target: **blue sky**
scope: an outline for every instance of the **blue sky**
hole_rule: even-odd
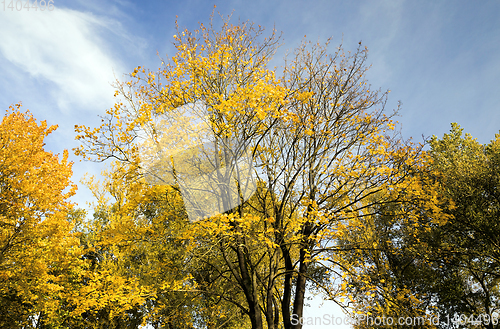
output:
[[[283,45],[276,56],[274,64],[279,65],[283,54],[297,46],[305,34],[310,40],[323,42],[331,36],[333,45],[343,43],[345,49],[354,50],[360,40],[369,48],[368,62],[373,64],[367,78],[374,88],[391,89],[388,109],[396,108],[398,100],[402,102],[399,120],[404,138],[412,137],[416,140],[433,135],[441,136],[450,129],[450,122],[457,122],[482,143],[488,143],[500,129],[500,1],[301,1],[297,0],[281,1],[176,1],[78,0],[74,1],[54,0],[54,11],[12,10],[8,8],[9,0],[5,0],[5,9],[0,5],[0,107],[5,110],[9,105],[20,102],[40,120],[59,125],[59,129],[47,139],[47,149],[57,153],[76,146],[74,124],[98,125],[98,115],[114,105],[112,82],[140,65],[154,70],[161,64],[158,56],[167,57],[173,55],[172,45],[176,15],[181,28],[195,29],[199,22],[207,23],[214,5],[223,16],[233,13],[233,19],[248,20],[283,33]],[[78,182],[86,171],[97,175],[101,167],[72,157],[74,161],[74,181]],[[75,201],[81,204],[90,198],[89,192],[81,185]]]

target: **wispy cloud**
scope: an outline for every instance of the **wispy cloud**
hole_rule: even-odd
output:
[[[116,38],[126,40],[126,35],[120,28],[119,24],[107,18],[99,17],[92,14],[63,8],[57,8],[52,11],[37,12],[29,11],[0,12],[0,52],[8,63],[15,66],[23,72],[38,80],[45,80],[56,86],[49,91],[62,111],[67,111],[70,105],[91,106],[102,112],[101,104],[112,101],[112,88],[109,83],[114,81],[113,71],[120,74],[124,72],[120,58],[116,58],[108,40],[103,40],[102,35],[111,34]],[[11,79],[15,82],[17,77],[12,75]]]

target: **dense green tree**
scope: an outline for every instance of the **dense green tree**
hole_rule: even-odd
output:
[[[498,220],[500,205],[499,184],[500,134],[487,145],[480,144],[456,124],[452,124],[452,130],[440,139],[434,136],[430,141],[427,171],[416,173],[420,180],[439,185],[437,191],[441,201],[440,206],[449,218],[444,222],[435,222],[432,213],[417,204],[407,203],[404,207],[394,203],[376,208],[375,215],[364,218],[364,229],[351,231],[339,244],[343,246],[358,244],[356,248],[347,253],[348,261],[357,265],[350,277],[351,291],[359,298],[354,308],[366,315],[369,311],[375,316],[391,316],[395,318],[405,316],[426,318],[425,325],[446,328],[451,326],[467,328],[478,327],[497,328],[499,313],[499,260],[500,224]],[[362,280],[375,283],[377,289],[371,293],[367,293]],[[416,216],[409,216],[411,209],[417,210]],[[358,327],[365,328],[367,323],[360,323]],[[422,191],[431,191],[428,187]]]
[[[480,144],[469,134],[463,135],[463,129],[453,123],[451,131],[440,139],[433,137],[430,143],[433,166],[437,172],[437,177],[443,185],[442,193],[454,203],[455,207],[451,212],[454,218],[438,229],[434,240],[436,244],[436,261],[443,267],[441,285],[444,289],[439,291],[441,315],[451,317],[457,315],[478,316],[483,314],[500,316],[500,290],[500,155],[500,134],[488,144]],[[486,328],[493,328],[497,325],[482,325]]]

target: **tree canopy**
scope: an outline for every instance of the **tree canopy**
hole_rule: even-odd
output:
[[[32,320],[32,314],[49,314],[57,312],[60,305],[58,297],[68,293],[68,287],[60,275],[66,271],[77,271],[74,255],[78,253],[78,239],[70,234],[71,227],[66,218],[70,205],[67,199],[75,193],[76,186],[69,181],[72,174],[67,151],[63,154],[62,158],[44,150],[44,138],[56,129],[56,125],[48,127],[45,120],[38,124],[29,112],[21,112],[21,104],[9,107],[0,125],[0,327],[26,326]]]
[[[154,72],[138,66],[131,74],[129,81],[117,83],[116,96],[122,97],[103,119],[103,124],[96,128],[76,126],[82,146],[75,151],[89,160],[115,159],[111,177],[120,177],[125,188],[133,183],[144,187],[163,183],[167,190],[182,197],[185,211],[189,214],[194,199],[191,194],[204,188],[222,202],[231,194],[240,200],[231,207],[219,207],[219,212],[184,223],[176,238],[185,245],[190,263],[208,269],[212,276],[188,280],[192,295],[201,290],[207,297],[229,303],[248,316],[252,328],[278,328],[281,322],[285,328],[299,328],[302,324],[292,323],[292,314],[302,318],[307,286],[313,287],[333,300],[352,297],[345,288],[340,290],[334,283],[343,278],[338,270],[352,267],[341,258],[345,251],[359,246],[338,246],[335,240],[361,224],[361,219],[371,215],[377,208],[387,204],[412,204],[433,213],[433,222],[445,221],[446,216],[440,209],[433,185],[424,183],[412,172],[424,170],[425,162],[420,146],[404,141],[394,132],[393,113],[386,114],[385,106],[388,93],[373,90],[365,79],[367,50],[360,44],[356,51],[347,53],[340,47],[331,55],[328,43],[322,46],[305,41],[283,65],[281,76],[267,66],[278,46],[278,37],[272,32],[267,38],[262,36],[263,30],[247,22],[233,26],[226,20],[219,31],[211,25],[193,32],[179,30],[174,37],[177,53]],[[235,177],[234,191],[228,183],[239,167],[235,164],[247,146],[251,150],[255,191],[248,201],[241,192],[244,181]],[[196,120],[205,122],[213,139],[207,141],[212,147],[199,149],[180,160],[178,152],[204,142],[195,132]],[[145,201],[139,193],[140,203],[129,197],[119,197],[116,201],[134,205],[125,207],[128,216]],[[187,189],[185,177],[194,175],[210,181],[204,185],[191,184]],[[215,287],[233,286],[229,295]],[[122,229],[122,241],[133,238]],[[151,175],[160,178],[153,183]]]
[[[137,328],[147,325],[157,328],[302,328],[307,292],[338,303],[352,318],[372,317],[425,319],[421,327],[444,327],[459,316],[484,315],[480,324],[486,328],[496,327],[493,317],[498,315],[498,233],[500,137],[483,146],[453,123],[451,132],[440,139],[434,137],[425,145],[402,139],[393,118],[397,111],[386,108],[389,91],[376,90],[366,80],[368,51],[360,42],[353,51],[305,40],[276,69],[270,67],[281,41],[279,36],[249,22],[232,23],[224,17],[219,28],[213,20],[194,31],[176,29],[173,56],[162,60],[157,71],[138,66],[124,81],[116,81],[116,104],[105,112],[100,127],[74,126],[81,145],[74,152],[87,160],[109,163],[99,177],[87,176],[83,182],[94,192],[93,215],[67,202],[75,192],[66,150],[61,158],[44,150],[43,139],[57,127],[38,124],[29,112],[20,112],[20,105],[9,108],[0,126],[0,326],[23,328]],[[373,323],[357,321],[355,328],[379,327]],[[467,327],[475,325],[468,321],[452,325]]]

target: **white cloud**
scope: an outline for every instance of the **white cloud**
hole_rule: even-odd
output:
[[[113,70],[121,75],[124,71],[119,59],[113,58],[113,54],[103,41],[101,35],[111,32],[114,38],[126,39],[126,35],[120,31],[120,25],[111,20],[90,14],[62,8],[57,8],[52,11],[37,12],[29,11],[6,11],[0,12],[0,52],[8,62],[37,80],[46,80],[57,86],[47,91],[56,99],[61,110],[67,110],[69,106],[75,104],[93,107],[102,112],[100,105],[108,104],[112,99],[113,90],[109,83],[114,82]]]

